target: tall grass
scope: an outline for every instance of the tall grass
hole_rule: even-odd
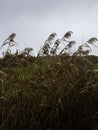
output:
[[[20,54],[18,51],[14,54],[9,53],[5,53],[4,57],[0,59],[0,116],[0,130],[84,130],[92,130],[97,129],[98,117],[98,72],[94,70],[97,70],[98,57],[89,56],[91,49],[90,44],[95,45],[94,42],[98,40],[94,37],[90,39],[86,42],[78,47],[79,48],[72,53],[72,47],[77,43],[70,39],[73,31],[69,31],[60,39],[55,39],[56,33],[51,34],[46,41],[44,45],[38,53],[37,57],[32,56],[31,51],[33,50],[30,48],[25,48]],[[64,44],[64,48],[61,50],[59,49],[61,44]],[[12,44],[16,41],[11,40]],[[10,43],[10,39],[8,39]],[[7,45],[10,46],[10,44]]]

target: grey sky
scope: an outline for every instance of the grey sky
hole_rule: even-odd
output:
[[[23,49],[25,47],[32,46],[30,47],[34,48],[34,54],[35,52],[36,54],[40,47],[51,33],[55,31],[58,35],[58,38],[63,37],[64,33],[70,30],[74,32],[73,37],[74,40],[79,41],[78,45],[79,44],[84,40],[85,41],[94,36],[98,38],[98,34],[97,30],[98,26],[98,18],[97,14],[98,10],[98,0],[0,0],[0,42],[1,42],[7,38],[11,33],[15,32],[17,36],[16,37],[16,41],[20,43],[20,44],[17,48]],[[98,48],[94,48],[92,53],[98,55],[98,51],[97,50]]]

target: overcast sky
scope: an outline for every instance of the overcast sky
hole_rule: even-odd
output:
[[[16,41],[21,44],[16,48],[18,48],[22,49],[29,46],[33,48],[35,54],[37,53],[40,47],[51,33],[55,32],[58,34],[58,38],[61,38],[65,33],[66,32],[70,30],[74,32],[73,35],[73,40],[74,40],[78,41],[78,45],[82,43],[82,40],[85,41],[92,37],[97,37],[98,39],[98,14],[97,16],[98,8],[98,0],[0,0],[0,42],[4,41],[11,33],[16,33]],[[98,48],[93,48],[93,54],[94,54],[98,55]]]

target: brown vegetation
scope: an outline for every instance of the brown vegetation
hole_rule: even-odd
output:
[[[74,41],[69,39],[73,33],[69,30],[63,37],[63,38],[55,40],[56,33],[54,33],[49,36],[44,45],[38,53],[37,58],[31,55],[32,48],[27,48],[19,54],[18,50],[15,54],[12,54],[7,50],[3,57],[0,60],[0,120],[0,130],[84,130],[93,130],[97,129],[98,119],[98,72],[96,71],[98,62],[98,57],[94,56],[89,56],[91,49],[90,44],[94,44],[97,39],[93,37],[85,43],[79,46],[78,49],[72,52],[72,47],[77,43]],[[60,44],[64,44],[64,48],[61,50],[59,50]],[[8,44],[9,48],[10,50],[10,44]],[[10,40],[14,43],[15,41]]]

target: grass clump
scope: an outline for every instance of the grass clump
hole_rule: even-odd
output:
[[[85,43],[79,46],[77,50],[72,51],[72,49],[76,43],[75,41],[68,39],[72,36],[72,31],[68,31],[61,39],[54,40],[56,33],[51,34],[46,41],[44,45],[38,53],[37,57],[32,56],[31,51],[34,49],[30,48],[25,48],[20,54],[18,51],[14,54],[12,54],[7,50],[4,56],[0,60],[0,104],[0,130],[84,130],[93,130],[97,129],[97,125],[98,121],[97,119],[98,115],[98,74],[97,69],[98,61],[98,57],[92,56],[88,54],[92,51],[90,45],[94,45],[94,42],[98,40],[94,37],[89,40]],[[9,38],[6,40],[12,43],[8,43],[9,49],[13,43],[16,43],[14,39]],[[59,49],[61,44],[64,44],[64,46],[61,50]],[[2,47],[7,45],[3,43]]]

